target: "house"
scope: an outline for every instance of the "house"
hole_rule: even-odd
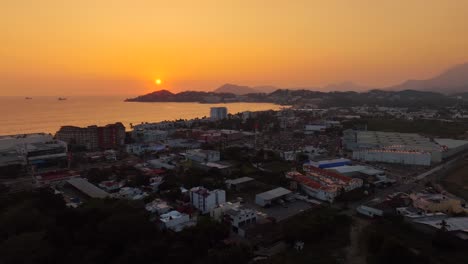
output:
[[[186,151],[185,155],[188,160],[190,160],[201,163],[215,162],[220,161],[220,152],[218,151],[211,150],[193,149],[195,150],[190,150]]]
[[[424,210],[426,212],[435,213],[433,212],[454,213],[464,213],[462,212],[468,213],[468,209],[464,208],[460,200],[451,198],[445,195],[439,193],[433,194],[435,193],[414,193],[409,196],[413,202],[413,206],[420,209]]]
[[[146,204],[145,207],[146,210],[152,213],[156,213],[160,215],[167,213],[171,210],[171,207],[165,201],[158,199],[156,199],[150,203]]]
[[[113,196],[116,198],[134,200],[140,200],[149,195],[138,188],[126,187],[124,187],[120,189],[119,192],[114,194]]]
[[[160,216],[160,220],[162,227],[162,228],[171,230],[175,232],[179,232],[183,230],[183,229],[187,227],[193,226],[197,223],[195,221],[191,221],[190,216],[186,214],[181,213],[177,211],[171,211],[169,212]]]

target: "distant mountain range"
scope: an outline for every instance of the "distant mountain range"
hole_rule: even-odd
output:
[[[312,106],[322,107],[341,106],[377,106],[426,107],[450,106],[468,100],[468,63],[454,67],[431,79],[425,80],[411,80],[398,85],[381,89],[372,89],[349,82],[333,84],[318,89],[296,88],[282,89],[271,86],[265,86],[251,87],[232,84],[226,84],[211,92],[189,91],[175,93],[165,90],[156,91],[151,93],[125,100],[129,102],[190,102],[213,103],[248,102],[267,102],[285,105]],[[331,92],[322,91],[327,90]]]
[[[388,90],[393,91],[413,90],[430,91],[438,92],[448,94],[468,92],[468,63],[455,66],[449,69],[437,76],[433,78],[425,80],[409,80],[397,85],[381,88],[364,86],[350,82],[346,82],[331,84],[321,87],[282,88],[273,86],[259,86],[253,87],[230,84],[223,85],[212,92],[217,93],[230,93],[238,95],[243,95],[253,93],[270,93],[279,89],[298,90],[332,91],[368,91],[372,89]]]
[[[468,92],[468,63],[458,65],[449,69],[437,76],[433,78],[425,80],[409,80],[401,84],[385,88],[387,90],[393,90],[395,91],[412,89],[413,90],[432,91],[444,93],[448,94],[453,93]]]
[[[242,86],[231,84],[225,84],[221,86],[213,91],[215,93],[230,93],[238,95],[242,95],[252,93],[258,93],[262,92],[261,90],[246,86]]]

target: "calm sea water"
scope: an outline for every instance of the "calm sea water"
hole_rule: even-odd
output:
[[[147,103],[125,102],[123,97],[72,97],[60,102],[57,97],[35,97],[31,100],[27,100],[23,97],[0,97],[0,135],[31,133],[39,132],[54,133],[63,125],[86,126],[95,124],[102,125],[121,121],[129,129],[129,123],[137,124],[144,122],[155,122],[167,120],[186,119],[208,116],[210,107],[215,106],[226,106],[230,114],[245,111],[278,110],[280,106],[267,103],[240,103],[218,104],[180,103]]]

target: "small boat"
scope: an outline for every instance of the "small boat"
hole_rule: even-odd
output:
[[[25,97],[25,100],[31,100],[33,98],[31,97]]]
[[[67,100],[67,98],[61,97],[59,97],[58,100],[61,101]]]

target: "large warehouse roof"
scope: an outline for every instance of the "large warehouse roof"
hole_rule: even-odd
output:
[[[67,181],[67,182],[80,191],[92,198],[104,198],[109,196],[109,194],[103,190],[90,183],[86,180],[82,178],[74,178]]]
[[[291,193],[291,191],[281,187],[279,187],[275,189],[262,193],[256,195],[264,200],[272,200],[277,198],[281,198],[283,196],[287,195]]]
[[[447,148],[452,149],[464,146],[468,144],[468,141],[462,140],[446,139],[438,138],[437,138],[433,140],[438,143],[438,144],[442,146],[446,146]]]

